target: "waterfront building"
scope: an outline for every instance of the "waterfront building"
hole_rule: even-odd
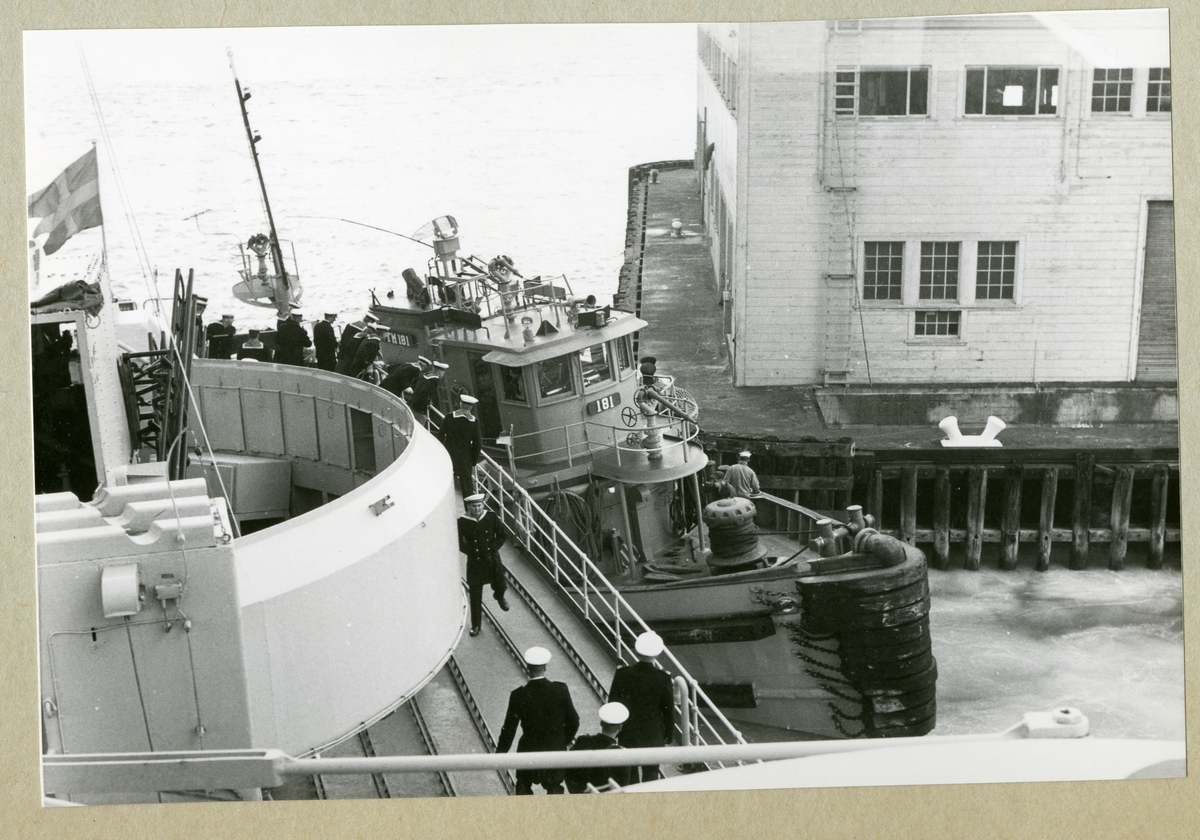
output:
[[[1173,390],[1176,368],[1171,149],[1171,78],[1166,10],[779,23],[707,24],[699,26],[697,164],[712,258],[722,296],[735,385],[874,385],[1132,383]]]

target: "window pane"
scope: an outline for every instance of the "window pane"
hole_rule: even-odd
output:
[[[1130,109],[1132,86],[1132,68],[1122,69],[1095,69],[1093,74],[1092,95],[1092,111],[1103,113],[1128,113]]]
[[[1019,67],[987,67],[985,99],[986,114],[999,115],[1031,115],[1036,113],[1035,106],[1038,73],[1037,68]]]
[[[618,364],[621,371],[632,368],[631,351],[629,343],[630,339],[627,336],[616,339],[615,343],[617,348]]]
[[[860,72],[859,114],[868,116],[889,115],[905,115],[907,111],[907,100],[908,70],[864,70]]]
[[[915,68],[910,71],[909,109],[909,113],[913,115],[928,115],[928,110],[927,100],[928,96],[928,78],[929,70],[925,68]]]
[[[956,337],[960,335],[961,313],[957,311],[919,311],[915,313],[914,328],[914,335],[926,337]]]
[[[978,246],[977,267],[976,296],[977,300],[996,299],[1014,299],[1016,242],[980,242]]]
[[[1170,68],[1150,68],[1147,101],[1147,112],[1171,112],[1171,85]]]
[[[538,368],[539,389],[542,398],[574,393],[574,384],[571,374],[569,356],[564,356],[540,364]]]
[[[957,300],[958,294],[957,290],[960,242],[923,242],[921,246],[922,250],[919,295],[920,299]]]
[[[985,78],[985,68],[968,68],[967,75],[965,110],[965,114],[983,114]]]
[[[903,256],[903,242],[866,242],[864,246],[864,277],[863,296],[864,300],[901,300]]]
[[[524,384],[524,371],[520,368],[514,368],[501,366],[500,368],[505,400],[527,403]]]
[[[1057,68],[1040,68],[1039,104],[1038,109],[1038,114],[1057,114],[1058,86],[1058,78],[1059,72]]]
[[[610,366],[607,345],[602,343],[579,351],[582,375],[585,387],[612,380],[613,376]]]

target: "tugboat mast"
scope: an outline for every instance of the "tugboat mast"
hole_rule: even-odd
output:
[[[261,140],[261,135],[255,134],[251,126],[245,104],[251,97],[251,93],[242,89],[233,60],[232,50],[227,50],[233,75],[243,121],[265,208],[270,231],[269,240],[270,251],[276,274],[288,290],[291,298],[291,284],[284,262],[256,147],[257,142]],[[281,308],[281,314],[286,310]]]

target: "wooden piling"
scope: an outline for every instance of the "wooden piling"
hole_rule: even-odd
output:
[[[1041,502],[1039,524],[1039,554],[1036,568],[1040,571],[1048,571],[1053,542],[1052,533],[1053,529],[1058,477],[1058,468],[1051,466],[1044,469],[1041,492]]]
[[[905,466],[902,470],[901,515],[901,540],[911,545],[915,544],[916,524],[917,480],[918,475],[916,466]]]
[[[950,472],[948,468],[938,468],[935,473],[934,526],[934,547],[933,564],[935,568],[943,570],[949,568],[950,539],[949,531],[950,517]]]
[[[882,469],[875,469],[872,473],[868,502],[869,512],[875,519],[875,527],[881,531],[883,528],[882,520],[883,502],[883,488],[884,482]]]
[[[1152,496],[1151,507],[1152,515],[1150,539],[1147,557],[1147,568],[1158,569],[1162,567],[1168,505],[1169,469],[1166,465],[1157,465],[1153,468],[1152,479]]]
[[[1022,465],[1012,465],[1005,470],[1004,508],[1001,526],[1001,542],[1000,569],[1013,570],[1017,565],[1020,535],[1021,494],[1024,471]]]
[[[1115,571],[1122,570],[1126,556],[1134,470],[1132,466],[1120,467],[1116,475],[1110,512],[1111,541],[1110,545],[1109,568]]]
[[[983,467],[973,466],[968,468],[968,502],[967,535],[965,568],[976,571],[979,567],[981,558],[983,523],[985,510],[987,479],[987,471]]]
[[[1076,458],[1074,496],[1073,537],[1070,569],[1079,570],[1086,568],[1088,559],[1090,540],[1091,498],[1095,464],[1093,455],[1089,453],[1079,453]]]

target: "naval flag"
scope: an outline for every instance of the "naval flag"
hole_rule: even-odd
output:
[[[28,217],[41,219],[33,234],[34,238],[45,233],[50,233],[43,247],[45,255],[54,254],[73,234],[102,224],[96,151],[94,147],[64,170],[48,187],[28,197]]]

